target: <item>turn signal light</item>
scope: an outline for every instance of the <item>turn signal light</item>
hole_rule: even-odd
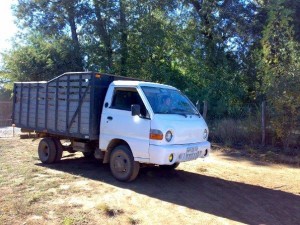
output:
[[[163,134],[160,130],[152,129],[150,131],[150,139],[155,140],[162,140],[163,138]]]

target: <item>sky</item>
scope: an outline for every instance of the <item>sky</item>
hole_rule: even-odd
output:
[[[0,0],[0,53],[6,50],[11,48],[11,44],[9,40],[15,35],[17,31],[17,27],[14,23],[14,18],[12,15],[11,5],[17,1],[15,0]]]

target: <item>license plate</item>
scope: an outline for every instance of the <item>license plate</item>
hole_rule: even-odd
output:
[[[179,160],[182,161],[189,161],[194,160],[198,158],[200,154],[200,151],[198,150],[198,146],[194,146],[196,147],[188,147],[186,151],[186,153],[183,153],[179,155]]]
[[[186,151],[187,156],[188,154],[192,154],[196,152],[198,152],[198,146],[193,146],[195,147],[188,147]]]

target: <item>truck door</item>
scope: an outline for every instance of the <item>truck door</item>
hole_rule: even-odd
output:
[[[116,139],[122,139],[128,143],[132,151],[134,157],[137,161],[141,161],[147,162],[149,158],[149,140],[150,124],[151,120],[144,104],[139,94],[135,88],[121,87],[115,87],[113,93],[110,104],[108,102],[108,107],[104,107],[102,114],[101,120],[100,135],[100,147],[105,149],[111,140]],[[131,116],[131,104],[139,104],[141,107],[141,116]]]

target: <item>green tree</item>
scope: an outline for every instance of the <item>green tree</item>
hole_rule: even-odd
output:
[[[159,8],[158,9],[153,5],[149,4],[145,11],[140,12],[140,17],[132,23],[132,27],[130,29],[127,43],[128,53],[127,66],[129,75],[135,75],[143,79],[172,84],[176,86],[180,86],[184,83],[180,77],[181,73],[175,63],[177,59],[176,47],[175,46],[179,39],[179,32],[173,32],[177,28],[173,20],[167,17],[167,13]]]
[[[296,130],[300,128],[300,55],[299,43],[295,42],[295,33],[293,17],[293,9],[287,8],[285,4],[289,1],[281,0],[279,1],[271,1],[268,10],[268,18],[263,33],[263,37],[261,41],[262,49],[262,61],[260,64],[261,73],[263,82],[264,92],[268,101],[273,108],[271,120],[270,121],[277,135],[283,142],[285,149],[288,149],[291,136]]]
[[[51,79],[62,73],[70,71],[77,71],[81,69],[77,63],[76,52],[72,43],[68,37],[62,38],[58,40],[45,39],[44,36],[39,35],[37,36],[31,36],[26,45],[17,45],[14,49],[3,55],[4,66],[1,75],[2,79],[13,81],[38,81]],[[11,82],[10,87],[11,89]]]
[[[89,11],[85,1],[77,0],[57,0],[53,1],[43,0],[21,0],[13,7],[15,15],[17,18],[19,27],[23,30],[28,30],[31,32],[37,32],[47,37],[53,37],[53,36],[57,39],[63,38],[70,35],[70,42],[75,50],[74,53],[76,58],[76,62],[83,70],[83,55],[81,51],[81,45],[79,40],[78,27],[82,26],[82,25],[86,18],[85,14]]]
[[[226,115],[240,114],[239,110],[244,102],[249,100],[248,96],[249,86],[247,76],[244,72],[243,58],[248,54],[249,47],[256,39],[256,35],[253,31],[257,25],[252,23],[252,19],[257,11],[256,5],[250,2],[236,1],[213,1],[192,0],[186,1],[186,7],[192,7],[193,10],[185,23],[185,28],[182,32],[185,42],[181,47],[183,55],[182,56],[185,60],[180,63],[191,83],[188,93],[195,98],[202,100],[208,100],[210,103],[210,114],[219,117]]]

